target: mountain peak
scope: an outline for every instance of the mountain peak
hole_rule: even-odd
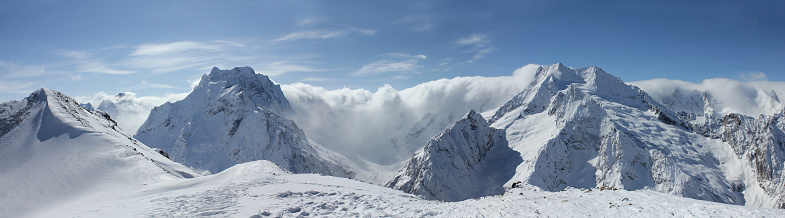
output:
[[[262,74],[258,74],[250,67],[236,67],[230,70],[224,70],[214,67],[209,74],[204,74],[199,84],[186,99],[199,98],[206,98],[210,101],[220,99],[227,99],[232,98],[237,99],[241,102],[249,103],[253,108],[260,107],[273,111],[277,113],[285,114],[292,111],[290,104],[283,94],[279,85],[274,84],[268,77]]]
[[[23,212],[36,210],[38,205],[47,205],[57,202],[68,202],[90,192],[100,193],[103,187],[119,187],[125,190],[144,187],[148,184],[159,181],[170,181],[175,178],[192,177],[197,173],[160,155],[116,128],[116,124],[106,114],[84,109],[71,97],[50,89],[42,88],[35,91],[24,100],[0,103],[0,172],[0,192],[3,196],[0,200],[0,214],[5,214],[10,209]]]
[[[769,96],[773,102],[775,102],[779,103],[780,101],[780,100],[777,94],[774,90],[771,90],[769,94]]]
[[[320,173],[338,176],[353,177],[354,173],[342,164],[343,157],[309,141],[302,130],[292,121],[284,117],[293,111],[279,85],[274,84],[267,76],[256,74],[251,67],[238,67],[230,70],[213,69],[209,74],[205,74],[197,87],[183,100],[159,106],[153,109],[145,122],[137,131],[136,138],[149,145],[164,150],[172,159],[197,169],[219,172],[235,164],[262,159],[271,161],[292,172],[299,173]]]
[[[515,167],[522,161],[519,154],[509,148],[505,136],[505,131],[492,128],[481,115],[472,110],[462,118],[419,150],[407,161],[406,165],[393,179],[388,182],[386,186],[410,193],[421,195],[429,199],[435,199],[447,201],[456,201],[503,193],[504,191],[503,185],[513,176]]]
[[[213,67],[209,75],[210,78],[217,79],[222,79],[224,80],[230,78],[238,78],[236,77],[245,78],[251,78],[255,75],[256,75],[255,71],[250,67],[245,66],[247,67],[235,67],[230,70],[222,70],[217,67]]]
[[[468,119],[477,120],[478,117],[484,121],[484,119],[482,119],[482,116],[474,110],[472,109],[461,119]]]

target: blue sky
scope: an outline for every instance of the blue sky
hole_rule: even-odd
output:
[[[783,1],[583,1],[281,1],[62,1],[0,1],[0,101],[20,99],[41,87],[52,88],[73,96],[91,96],[98,92],[115,93],[129,90],[142,96],[189,92],[193,82],[212,67],[250,66],[281,84],[303,82],[331,89],[346,87],[373,90],[385,84],[402,89],[430,80],[460,76],[493,76],[510,75],[515,69],[530,63],[549,64],[560,62],[572,67],[598,66],[626,81],[666,78],[695,82],[718,77],[742,80],[785,80],[785,17]]]

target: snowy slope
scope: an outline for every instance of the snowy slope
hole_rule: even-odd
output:
[[[505,191],[503,186],[514,174],[514,169],[521,161],[520,156],[508,147],[504,131],[491,128],[485,119],[479,114],[472,110],[468,114],[415,153],[405,166],[386,186],[422,196],[428,199],[436,199],[446,201],[457,201],[485,196],[501,194]]]
[[[95,199],[103,199],[127,190],[139,189],[150,183],[178,180],[178,178],[199,176],[195,172],[162,156],[118,129],[117,125],[107,114],[83,109],[75,100],[56,91],[48,89],[40,89],[21,101],[13,101],[0,104],[0,217],[13,217],[85,196],[90,196]]]
[[[148,145],[164,150],[174,160],[199,170],[205,170],[216,173],[237,164],[260,159],[269,160],[293,172],[300,173],[316,173],[347,177],[351,177],[355,174],[348,168],[343,157],[308,141],[304,133],[294,122],[282,116],[293,112],[279,86],[274,84],[267,76],[257,74],[249,67],[239,67],[229,70],[212,69],[211,73],[203,76],[198,86],[183,100],[155,107],[146,121],[139,129],[135,137]]]
[[[510,146],[521,154],[524,162],[517,167],[515,176],[507,183],[508,187],[517,182],[529,184],[545,190],[556,191],[569,187],[609,187],[629,190],[648,189],[680,196],[726,203],[771,207],[777,206],[782,192],[773,187],[781,187],[781,157],[782,125],[757,125],[769,128],[757,136],[749,131],[724,131],[736,134],[735,139],[766,138],[770,141],[756,153],[767,157],[754,159],[766,166],[764,175],[772,175],[772,180],[755,173],[750,160],[744,161],[741,154],[734,155],[734,150],[740,145],[727,137],[711,137],[709,133],[696,130],[701,128],[710,131],[723,131],[713,126],[701,127],[685,113],[677,114],[653,99],[637,87],[626,85],[619,79],[595,67],[576,69],[557,64],[550,66],[542,66],[535,81],[491,116],[492,127],[505,129]],[[682,99],[685,102],[711,102],[708,98]],[[706,105],[698,105],[689,110],[702,112]],[[769,183],[760,186],[757,181],[763,179]],[[713,121],[705,125],[719,122]]]
[[[569,189],[558,192],[546,192],[527,187],[509,190],[503,195],[456,202],[431,201],[398,191],[348,179],[310,174],[290,174],[268,161],[255,161],[237,165],[217,174],[186,180],[158,183],[117,196],[113,200],[95,201],[86,198],[76,202],[65,202],[57,207],[45,208],[32,215],[43,217],[143,217],[193,217],[206,216],[229,217],[385,217],[541,217],[662,217],[666,216],[687,217],[721,216],[726,217],[775,217],[783,215],[783,210],[745,207],[696,200],[650,191],[637,191],[586,189]]]

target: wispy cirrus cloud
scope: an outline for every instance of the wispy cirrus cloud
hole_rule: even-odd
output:
[[[137,46],[134,51],[129,55],[133,56],[152,56],[173,54],[177,54],[189,51],[213,51],[221,49],[219,45],[188,41],[177,42],[164,44],[144,44]]]
[[[39,76],[45,74],[47,71],[45,66],[37,65],[22,65],[17,63],[1,60],[0,61],[0,72],[8,78],[12,78],[31,77]]]
[[[330,79],[318,77],[307,77],[300,80],[301,81],[312,82],[316,82],[331,81]]]
[[[350,27],[349,28],[337,30],[309,30],[293,32],[273,40],[274,42],[289,41],[295,41],[305,39],[327,39],[342,38],[347,37],[352,34],[357,34],[366,36],[370,36],[376,34],[376,30],[369,29],[365,29]]]
[[[314,68],[310,66],[304,65],[289,61],[278,61],[270,63],[260,64],[255,67],[256,71],[264,74],[269,76],[273,76],[280,75],[292,72],[306,72],[323,71],[320,69]]]
[[[0,81],[0,93],[13,93],[20,94],[29,93],[28,87],[29,87],[34,84],[31,82],[27,82],[7,81]]]
[[[470,53],[474,53],[470,59],[465,62],[471,63],[481,59],[489,52],[493,51],[494,47],[490,43],[489,37],[487,35],[474,33],[471,35],[457,39],[455,42],[459,47],[469,47],[470,49],[464,52]]]
[[[63,57],[70,59],[71,60],[60,65],[71,66],[75,66],[72,71],[78,72],[91,73],[112,74],[117,75],[132,74],[137,72],[130,70],[124,70],[118,69],[106,63],[100,58],[91,58],[91,53],[86,51],[72,50],[55,50],[48,53],[58,56]],[[75,80],[81,79],[81,76],[77,76],[79,77]],[[73,79],[77,78],[72,76],[72,80]]]
[[[372,62],[372,63],[365,65],[351,74],[357,76],[382,74],[387,73],[419,73],[418,69],[423,66],[419,65],[419,62],[428,58],[424,55],[412,55],[401,53],[391,53],[382,55],[384,59]]]
[[[320,17],[311,17],[298,21],[300,22],[297,22],[296,26],[308,26],[326,22],[330,19],[328,19]]]
[[[432,16],[424,15],[412,15],[403,18],[392,23],[395,24],[408,24],[412,25],[411,30],[417,32],[422,32],[430,30],[434,27],[433,21],[433,17]]]
[[[253,58],[252,55],[239,55],[235,54],[236,49],[245,47],[245,45],[229,41],[218,40],[209,42],[199,42],[187,41],[159,44],[142,44],[135,47],[123,64],[130,67],[145,69],[154,73],[167,73],[186,69],[197,68],[205,68],[231,60],[234,61],[249,60]]]
[[[65,57],[73,59],[84,59],[88,57],[88,53],[86,51],[68,50],[54,50],[56,51],[52,51],[49,53],[58,56]]]
[[[768,76],[765,73],[761,72],[743,72],[745,73],[740,73],[740,77],[742,80],[751,81],[763,81],[768,80]]]
[[[174,88],[174,87],[169,85],[156,83],[150,83],[145,80],[142,80],[138,85],[128,88],[128,90],[136,90],[148,88],[168,88],[166,89]]]
[[[78,72],[92,73],[111,74],[117,75],[132,74],[137,72],[129,70],[121,70],[113,68],[99,59],[88,59],[90,60],[77,61],[77,66],[74,70]]]

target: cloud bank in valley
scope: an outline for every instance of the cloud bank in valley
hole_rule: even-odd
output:
[[[511,76],[489,77],[459,77],[426,82],[407,89],[398,90],[388,85],[379,88],[374,92],[362,89],[350,89],[346,88],[333,90],[301,83],[282,85],[283,92],[298,115],[291,117],[305,132],[307,136],[329,148],[340,151],[349,158],[362,156],[368,161],[383,165],[401,161],[411,155],[410,151],[395,147],[396,141],[400,143],[415,124],[428,114],[454,119],[449,122],[453,122],[472,109],[479,111],[492,111],[510,99],[532,81],[537,69],[537,65],[528,65],[515,71]],[[403,145],[403,147],[420,147],[426,144]]]
[[[658,79],[630,82],[630,84],[640,87],[656,100],[661,100],[673,95],[676,90],[693,92],[691,91],[704,92],[709,93],[716,103],[714,111],[722,115],[730,113],[738,113],[750,116],[756,117],[762,114],[769,115],[776,113],[782,113],[783,107],[780,101],[783,94],[785,94],[785,82],[779,81],[767,81],[761,80],[745,82],[726,78],[713,78],[704,80],[700,83],[694,83],[680,80]],[[756,74],[756,78],[765,78],[765,75]]]
[[[119,127],[126,133],[133,135],[140,126],[144,123],[152,108],[163,104],[168,101],[175,101],[180,100],[186,97],[188,93],[167,94],[161,97],[153,96],[147,96],[137,97],[135,93],[131,92],[124,92],[113,95],[108,94],[100,92],[91,97],[79,96],[75,98],[82,103],[90,103],[96,109],[106,112],[117,122]]]

